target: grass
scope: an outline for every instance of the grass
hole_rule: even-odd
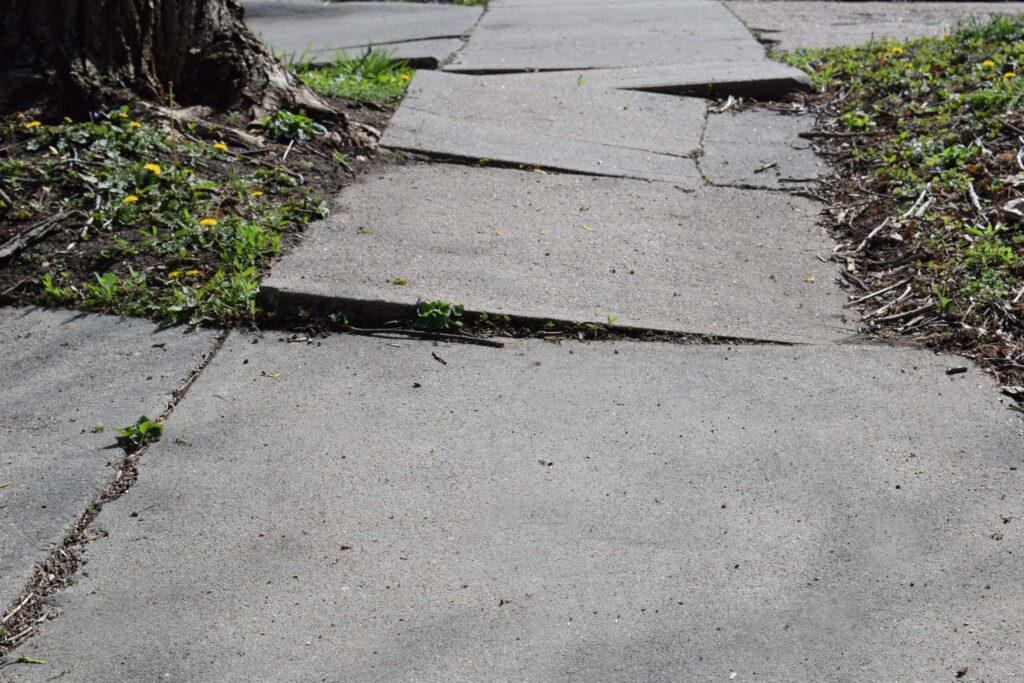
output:
[[[837,225],[849,238],[839,255],[852,279],[873,291],[907,279],[908,283],[870,300],[865,314],[869,327],[891,334],[911,334],[943,346],[970,351],[1004,373],[1022,363],[1021,340],[1024,335],[1024,153],[1024,17],[995,17],[988,21],[965,24],[947,36],[903,41],[878,41],[854,47],[798,51],[781,55],[782,59],[805,70],[822,94],[815,99],[821,122],[817,134],[841,172],[832,196]]]
[[[315,67],[308,62],[292,64],[292,69],[304,83],[320,94],[360,101],[383,104],[396,102],[402,99],[414,72],[405,60],[395,60],[391,52],[373,49],[358,57],[350,57],[340,53],[330,65]]]
[[[270,259],[280,251],[283,235],[327,214],[324,203],[310,193],[300,175],[269,163],[262,165],[235,154],[225,142],[200,139],[195,125],[179,131],[137,118],[128,108],[120,108],[84,122],[65,121],[55,125],[16,119],[0,123],[0,202],[0,242],[56,215],[63,225],[60,247],[35,245],[22,250],[8,265],[29,273],[38,286],[37,298],[41,303],[120,315],[146,317],[170,324],[228,323],[253,320],[260,276]]]

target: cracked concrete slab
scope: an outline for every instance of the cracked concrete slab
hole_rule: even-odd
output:
[[[667,344],[510,341],[505,349],[335,336],[307,346],[235,334],[199,379],[141,465],[138,483],[96,519],[109,536],[87,546],[88,572],[55,599],[61,614],[17,652],[49,660],[46,665],[10,667],[4,673],[12,681],[182,680],[213,681],[294,680],[952,680],[963,666],[978,680],[1010,680],[1024,668],[1024,596],[1021,419],[999,403],[989,378],[976,370],[951,377],[944,373],[952,358],[898,348],[680,346]]]
[[[331,61],[338,51],[356,55],[371,46],[392,50],[397,58],[435,65],[444,61],[462,46],[461,36],[468,33],[480,16],[482,8],[456,5],[407,2],[317,2],[311,1],[249,0],[245,5],[247,22],[253,32],[260,36],[276,51],[297,59],[301,55],[315,63]]]
[[[311,227],[302,243],[279,261],[261,287],[267,302],[286,300],[289,309],[312,301],[342,309],[347,300],[414,303],[417,298],[451,300],[472,310],[559,320],[601,322],[614,315],[619,324],[683,332],[787,341],[818,341],[844,338],[855,330],[841,318],[844,296],[834,284],[834,267],[815,258],[830,251],[831,243],[817,223],[818,203],[788,194],[712,188],[687,193],[662,183],[438,164],[409,164],[363,178],[342,193],[336,215]],[[409,281],[407,287],[390,284],[395,277]]]
[[[123,454],[116,446],[115,429],[134,423],[142,413],[154,418],[170,401],[169,393],[196,367],[202,355],[212,348],[214,334],[204,331],[160,330],[151,323],[62,311],[0,308],[0,350],[3,360],[3,390],[0,394],[0,484],[10,482],[0,490],[0,603],[5,609],[23,590],[36,564],[45,560],[97,494],[114,476]]]
[[[902,39],[940,35],[951,30],[961,21],[976,17],[986,19],[993,14],[1024,14],[1024,2],[845,2],[802,0],[729,0],[725,5],[763,40],[780,50],[853,45],[884,38]]]
[[[422,71],[416,73],[406,96],[384,134],[381,145],[392,148],[478,160],[482,159],[600,175],[633,177],[670,182],[692,188],[701,184],[692,156],[698,150],[706,103],[700,100],[591,87],[573,77],[548,80],[544,74],[521,77],[493,76],[485,77]]]
[[[713,184],[775,189],[788,189],[812,186],[817,179],[829,173],[823,160],[814,151],[811,140],[799,137],[801,133],[809,132],[814,126],[814,117],[782,113],[764,109],[750,110],[709,115],[703,141],[703,153],[699,164],[704,174]]]
[[[584,2],[511,2],[493,0],[466,45],[446,69],[465,72],[493,72],[607,68],[633,66],[650,66],[698,62],[753,61],[765,59],[763,49],[742,24],[721,3],[708,0],[652,0],[624,3],[611,0],[591,0]]]

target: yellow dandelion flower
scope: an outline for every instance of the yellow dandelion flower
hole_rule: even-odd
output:
[[[142,128],[142,124],[136,121],[132,121],[127,125],[131,128],[134,128],[139,129],[137,128]]]
[[[1003,79],[1007,81],[1016,78],[1016,73],[1012,72],[1007,72],[1003,74]]]
[[[69,117],[68,116],[64,116],[63,119],[66,123],[70,124],[73,123],[73,120]]]
[[[42,125],[40,121],[36,120],[35,120],[28,123],[24,124],[25,128],[29,129],[33,129],[38,127]]]
[[[190,277],[199,275],[201,271],[197,270],[193,269],[193,270],[186,271],[186,276],[190,276]]]
[[[178,271],[171,271],[171,272],[167,274],[167,278],[170,279],[175,279],[177,278],[182,274]]]
[[[228,152],[228,147],[226,144],[218,142],[212,146],[214,150],[224,152]]]
[[[126,204],[133,204],[139,201],[139,197],[135,195],[127,195],[122,201]]]
[[[403,74],[400,76],[400,80],[404,81],[408,81],[410,80],[410,76],[407,74]]]
[[[903,54],[903,50],[900,46],[895,46],[890,51],[892,55],[898,55]]]
[[[252,198],[253,197],[260,197],[264,195],[264,191],[256,190],[251,193]]]
[[[209,227],[215,226],[217,224],[217,220],[212,218],[205,218],[199,221],[200,225],[204,226]]]
[[[995,67],[995,62],[990,59],[985,59],[981,64],[982,68],[987,69],[991,69]]]
[[[122,119],[124,119],[129,118],[128,114],[124,112],[118,112],[117,116]]]
[[[149,171],[155,175],[160,175],[162,171],[161,167],[158,164],[150,163],[144,165],[143,168],[148,171]]]

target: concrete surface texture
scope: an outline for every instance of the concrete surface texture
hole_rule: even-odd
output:
[[[710,0],[647,0],[643,2],[618,2],[614,0],[575,0],[571,2],[523,2],[519,0],[492,0],[466,46],[446,69],[467,72],[494,72],[646,66],[713,61],[753,61],[764,59],[763,51],[751,35],[721,3]]]
[[[11,669],[12,680],[381,680],[951,680],[962,666],[977,680],[1011,680],[1024,666],[1022,537],[1020,420],[999,404],[981,372],[947,377],[948,359],[923,351],[835,346],[786,348],[512,341],[503,349],[336,336],[311,346],[234,334],[175,413],[166,436],[142,461],[139,482],[100,515],[109,537],[87,546],[88,574],[57,598],[65,613],[19,651],[49,664]]]
[[[408,92],[380,142],[387,147],[480,160],[489,160],[592,174],[663,180],[694,189],[701,183],[692,156],[697,151],[704,122],[705,103],[697,99],[588,87],[584,77],[559,78],[548,82],[544,74],[532,74],[529,78],[496,76],[484,77],[421,71],[414,76]]]
[[[47,621],[0,666],[2,681],[505,680],[824,681],[1013,680],[1024,670],[1024,447],[1024,420],[1001,404],[990,379],[958,358],[903,348],[842,344],[857,325],[826,256],[833,246],[816,219],[823,205],[783,190],[822,171],[802,133],[810,120],[759,109],[719,113],[700,97],[734,94],[778,97],[808,85],[801,73],[766,59],[763,48],[728,9],[712,0],[493,0],[450,73],[419,71],[382,144],[434,155],[429,164],[400,151],[341,193],[333,217],[314,225],[275,266],[262,291],[298,314],[308,301],[392,307],[440,297],[478,311],[695,332],[694,343],[506,339],[504,349],[339,334],[298,344],[284,332],[232,333],[139,463],[138,482],[98,514],[72,586],[46,598]],[[11,610],[31,571],[80,517],[122,457],[112,430],[165,407],[171,391],[216,342],[212,332],[157,331],[152,324],[57,312],[0,310],[0,609]],[[285,52],[385,44],[440,59],[481,16],[479,8],[403,3],[320,3],[247,1],[252,25]],[[730,7],[751,25],[777,26],[782,45],[859,39],[881,13],[930,31],[962,10],[960,5],[838,4],[736,1]],[[772,343],[722,344],[721,335]]]
[[[764,109],[710,114],[703,138],[702,153],[699,164],[703,173],[713,184],[772,189],[795,189],[812,185],[818,179],[828,173],[825,163],[814,151],[811,140],[800,137],[801,133],[808,133],[814,126],[814,116],[798,115]]]
[[[764,41],[776,49],[787,50],[854,44],[885,38],[901,39],[940,35],[955,27],[958,23],[976,17],[985,19],[993,14],[1024,14],[1024,2],[838,2],[807,0],[729,0],[724,4]]]
[[[313,0],[288,2],[277,0],[250,0],[245,3],[247,24],[275,50],[294,58],[317,62],[331,61],[338,51],[356,55],[372,46],[393,51],[394,57],[435,64],[442,62],[462,46],[461,36],[468,33],[480,16],[483,8],[445,4],[387,2],[322,2]]]
[[[0,351],[3,385],[0,395],[0,484],[6,484],[0,491],[0,604],[5,608],[20,596],[36,564],[45,560],[101,489],[112,481],[124,453],[116,445],[116,429],[134,423],[142,413],[155,418],[171,400],[168,392],[178,387],[212,345],[214,336],[206,332],[159,331],[153,324],[104,316],[26,309],[0,309]]]
[[[842,319],[843,296],[832,280],[833,267],[816,259],[832,247],[817,224],[818,204],[787,194],[708,188],[691,194],[661,183],[446,165],[414,164],[366,177],[344,193],[337,215],[315,225],[301,245],[281,260],[262,287],[269,299],[281,295],[333,299],[342,310],[346,299],[414,303],[417,298],[457,301],[474,310],[573,321],[604,322],[613,315],[620,325],[785,341],[835,340],[854,332]],[[395,277],[408,281],[408,287],[390,284]]]

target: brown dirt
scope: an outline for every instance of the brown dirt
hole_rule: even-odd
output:
[[[98,231],[88,240],[80,239],[81,221],[72,215],[53,229],[46,237],[23,250],[5,264],[0,263],[0,305],[33,305],[41,302],[42,278],[47,272],[68,271],[73,281],[92,281],[95,273],[124,270],[128,265],[137,270],[163,265],[176,266],[163,255],[149,254],[142,248],[127,263],[121,258],[113,259],[103,255],[118,238],[139,246],[146,238],[135,227],[112,231]],[[237,173],[258,170],[269,164],[302,174],[315,195],[327,201],[354,180],[356,176],[373,168],[376,162],[373,153],[353,149],[347,156],[353,173],[329,159],[333,148],[323,143],[314,143],[311,150],[295,144],[286,161],[281,162],[288,145],[268,139],[257,150],[241,150],[238,163],[229,168],[224,162],[209,160],[207,170],[214,180],[227,179],[229,170]],[[383,130],[390,120],[394,107],[334,99],[330,103],[354,122]],[[34,224],[47,217],[46,211],[26,221],[15,220],[13,216],[0,213],[0,245]],[[211,272],[216,270],[219,260],[217,254],[199,251],[189,254],[187,267]],[[0,162],[24,154],[17,139],[0,140]],[[300,228],[284,233],[281,250],[286,250],[299,239]],[[55,183],[47,196],[47,205],[55,204],[62,196],[61,186]],[[210,123],[231,126],[226,117],[215,117]],[[356,161],[357,156],[364,156],[367,161]]]

